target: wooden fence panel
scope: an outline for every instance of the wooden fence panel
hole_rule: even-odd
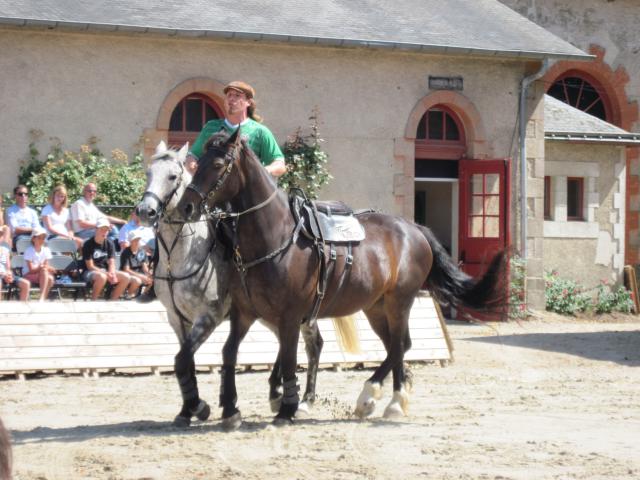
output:
[[[177,340],[167,321],[166,312],[160,303],[140,304],[133,302],[77,302],[58,301],[43,303],[1,302],[0,307],[0,373],[20,374],[31,371],[119,369],[132,368],[173,368],[174,356],[178,349]],[[445,336],[445,328],[430,297],[417,297],[411,314],[410,327],[413,346],[406,356],[406,360],[451,360],[451,355]],[[350,354],[341,352],[331,319],[319,319],[319,327],[325,341],[320,364],[380,362],[386,355],[382,344],[370,327],[363,313],[355,315],[362,354]],[[279,347],[274,334],[257,321],[241,344],[238,359],[239,365],[269,365],[274,362]],[[201,367],[216,367],[222,364],[221,350],[229,332],[229,324],[225,321],[211,336],[196,355],[196,364]],[[306,364],[304,345],[300,339],[298,356],[300,364]]]

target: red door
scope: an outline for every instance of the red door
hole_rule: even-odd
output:
[[[507,247],[509,243],[509,209],[510,175],[509,160],[459,160],[459,190],[460,194],[459,211],[460,226],[459,231],[459,257],[463,270],[470,275],[476,277],[482,275],[495,254]]]

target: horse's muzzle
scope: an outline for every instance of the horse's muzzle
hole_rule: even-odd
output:
[[[158,209],[151,206],[143,202],[138,204],[135,210],[138,217],[141,223],[146,226],[151,226],[157,221],[159,213]]]

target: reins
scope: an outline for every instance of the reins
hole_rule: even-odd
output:
[[[195,184],[191,183],[185,188],[195,192],[200,198],[200,208],[201,214],[220,220],[231,219],[239,220],[239,218],[250,213],[255,212],[265,207],[275,199],[278,193],[278,189],[275,185],[273,191],[268,198],[263,201],[240,212],[209,211],[208,201],[214,199],[217,193],[224,184],[232,171],[236,157],[237,151],[241,144],[235,143],[230,151],[225,152],[223,157],[226,164],[223,173],[211,189],[205,195]],[[234,265],[240,274],[241,282],[246,295],[251,303],[251,297],[246,280],[246,276],[249,269],[272,259],[288,249],[297,239],[303,224],[303,219],[299,219],[291,235],[282,245],[271,252],[263,256],[248,262],[244,261],[240,250],[236,223],[234,223],[232,229],[233,233],[232,244]],[[217,149],[222,152],[222,149]]]
[[[176,195],[178,189],[182,183],[182,176],[184,173],[184,166],[172,156],[171,160],[177,163],[181,168],[180,181],[164,201],[156,194],[150,191],[145,191],[142,198],[151,197],[160,204],[159,221],[152,225],[159,245],[163,248],[167,256],[166,268],[169,275],[163,276],[156,275],[154,270],[154,281],[159,280],[166,281],[168,284],[173,309],[179,317],[182,334],[186,340],[186,329],[185,324],[191,325],[192,321],[188,318],[184,314],[176,304],[174,292],[174,284],[179,281],[183,281],[193,277],[199,273],[207,262],[211,255],[216,245],[215,232],[212,228],[208,218],[191,222],[173,220],[166,215],[166,206],[173,196]],[[185,224],[190,223],[198,223],[203,221],[207,223],[207,227],[212,239],[205,258],[200,262],[195,270],[185,275],[177,276],[173,275],[171,268],[171,255],[179,240],[187,236],[181,236]],[[170,246],[167,246],[167,243],[160,232],[159,225],[160,222],[169,225],[179,225],[179,229],[175,232],[175,236]],[[194,235],[193,231],[190,235]]]

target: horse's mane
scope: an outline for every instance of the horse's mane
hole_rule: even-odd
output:
[[[205,152],[210,148],[221,151],[225,148],[227,142],[232,135],[223,129],[211,135],[205,143],[203,148]],[[249,159],[254,161],[261,165],[261,162],[257,155],[250,147],[245,139],[241,134],[239,139],[241,147],[239,152]],[[270,175],[269,178],[273,181]]]

